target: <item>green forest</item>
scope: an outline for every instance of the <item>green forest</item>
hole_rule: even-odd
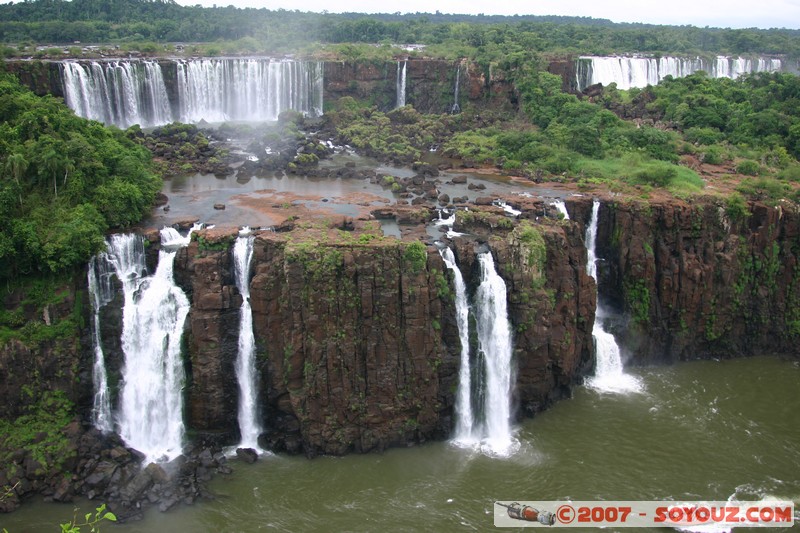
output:
[[[622,53],[718,54],[783,54],[800,57],[799,30],[726,29],[613,23],[607,20],[578,17],[453,15],[420,13],[379,15],[312,13],[295,11],[226,7],[203,8],[181,6],[170,0],[35,0],[0,5],[0,41],[8,44],[43,43],[57,44],[122,42],[146,44],[171,42],[202,43],[218,42],[217,49],[229,53],[308,51],[325,44],[356,43],[412,43],[429,45],[428,54],[468,57],[496,49],[505,53],[522,49],[531,52],[599,54]],[[6,49],[5,54],[13,54],[16,47]]]
[[[123,132],[78,117],[57,98],[39,97],[22,87],[13,76],[2,74],[0,78],[0,168],[3,178],[0,182],[0,278],[6,279],[29,275],[49,275],[83,267],[90,256],[104,248],[104,234],[109,228],[127,226],[140,220],[151,208],[156,192],[160,190],[161,181],[150,169],[150,154],[142,147],[134,143]]]

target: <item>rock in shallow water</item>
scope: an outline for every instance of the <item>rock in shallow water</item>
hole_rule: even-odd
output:
[[[254,449],[250,448],[237,448],[236,453],[237,457],[249,464],[255,463],[258,458],[258,453]]]

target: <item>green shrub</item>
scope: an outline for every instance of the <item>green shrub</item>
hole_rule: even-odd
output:
[[[726,204],[725,211],[727,216],[734,221],[740,221],[745,219],[750,216],[750,211],[746,201],[739,193],[732,193],[726,200]]]
[[[677,175],[677,170],[674,166],[666,164],[659,164],[653,163],[635,173],[634,178],[636,182],[657,187],[667,187]]]
[[[794,182],[800,182],[800,164],[794,163],[781,170],[778,174],[778,178],[782,180]]]
[[[777,200],[785,197],[789,190],[787,185],[773,178],[767,177],[761,177],[757,179],[748,178],[742,181],[736,189],[744,195],[759,200]]]
[[[737,173],[750,176],[756,176],[760,174],[760,166],[758,162],[751,160],[743,160],[737,164],[736,169]]]
[[[714,145],[708,147],[702,154],[702,162],[709,164],[715,165],[719,165],[723,163],[727,159],[727,155],[724,149],[718,145]]]
[[[411,272],[416,274],[420,272],[424,269],[427,262],[427,248],[421,241],[414,241],[406,246],[406,249],[404,253],[404,260],[409,264]]]
[[[713,145],[723,140],[723,133],[715,128],[699,127],[688,128],[684,133],[684,137],[688,142],[695,143],[702,145]]]

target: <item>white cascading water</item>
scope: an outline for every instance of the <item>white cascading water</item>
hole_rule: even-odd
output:
[[[202,120],[209,122],[221,122],[230,120],[251,121],[275,121],[282,111],[293,110],[317,117],[322,114],[322,78],[323,68],[321,62],[275,61],[267,59],[202,59],[177,62],[177,76],[179,120],[183,122],[196,123]]]
[[[782,67],[781,59],[774,58],[747,59],[740,57],[717,56],[712,62],[699,57],[685,58],[665,56],[660,58],[648,57],[600,56],[582,56],[576,62],[576,83],[578,90],[583,90],[589,86],[600,83],[606,86],[615,82],[618,89],[642,88],[648,85],[656,85],[667,76],[684,77],[700,70],[707,72],[712,78],[735,78],[747,73],[780,71]]]
[[[450,214],[446,209],[438,209],[438,219],[434,221],[434,225],[439,226],[447,226],[452,227],[455,222],[455,210],[454,208]],[[447,214],[447,218],[443,217]]]
[[[189,310],[189,301],[181,289],[174,284],[173,273],[174,260],[179,248],[188,245],[191,233],[184,238],[173,228],[163,228],[161,232],[161,246],[156,274],[146,277],[143,237],[132,235],[113,235],[109,243],[108,258],[122,283],[124,295],[122,346],[125,358],[122,376],[118,422],[119,433],[128,445],[146,455],[145,462],[171,460],[182,453],[184,433],[182,388],[184,384],[184,371],[181,356],[181,341],[185,319]]]
[[[515,218],[521,215],[522,211],[514,208],[506,202],[502,200],[496,200],[492,203],[495,205],[502,208],[505,213],[510,216]]]
[[[601,392],[625,393],[630,392],[640,392],[642,388],[641,382],[635,377],[624,373],[619,347],[613,335],[604,329],[603,319],[607,316],[605,310],[601,304],[598,290],[595,320],[592,333],[595,343],[596,367],[594,376],[587,379],[586,384],[590,387]],[[598,279],[597,274],[596,240],[600,202],[596,198],[593,202],[591,218],[585,236],[587,251],[587,273],[594,279],[596,284]]]
[[[505,282],[496,271],[492,255],[490,251],[478,255],[481,277],[481,281],[475,294],[475,308],[478,342],[485,363],[484,404],[484,426],[482,434],[481,450],[488,455],[507,456],[514,452],[518,446],[512,436],[511,427],[511,414],[512,352],[513,352],[511,330],[507,310],[507,295]]]
[[[564,220],[571,220],[565,204],[563,200],[558,199],[550,202],[550,205],[554,206],[558,212],[562,215]]]
[[[88,268],[88,290],[91,300],[93,314],[92,327],[92,338],[94,351],[93,378],[94,395],[92,415],[92,422],[96,428],[105,433],[113,431],[113,422],[104,352],[102,346],[100,331],[100,309],[114,298],[114,288],[111,280],[112,270],[105,253],[101,253],[91,258]]]
[[[459,102],[460,73],[460,66],[458,66],[456,70],[456,76],[454,90],[454,102],[451,111],[452,114],[458,114],[461,110]]]
[[[250,229],[245,227],[240,232],[233,249],[233,255],[237,287],[243,299],[239,314],[240,320],[238,347],[238,354],[236,362],[236,372],[239,389],[238,423],[241,435],[239,448],[251,448],[261,452],[257,440],[263,429],[259,423],[257,374],[255,364],[255,344],[249,284],[254,242],[254,238],[250,233]]]
[[[480,442],[474,433],[475,422],[471,402],[471,393],[472,389],[471,378],[469,332],[469,308],[465,283],[461,272],[456,263],[455,257],[451,249],[445,246],[438,249],[447,268],[453,272],[454,276],[456,319],[461,345],[461,352],[459,372],[459,380],[455,407],[456,417],[456,424],[454,442],[458,445],[472,446]]]
[[[62,71],[65,103],[80,116],[123,128],[136,124],[146,128],[168,123],[172,121],[170,104],[160,64],[154,61],[122,61],[81,63],[74,61],[63,62]]]
[[[274,61],[267,58],[257,59],[215,59],[179,60],[164,63],[142,60],[81,63],[76,61],[65,61],[62,66],[65,103],[78,115],[122,128],[137,124],[143,127],[154,127],[177,121],[196,123],[201,121],[218,122],[229,120],[254,121],[275,121],[280,113],[290,109],[314,116],[322,115],[323,93],[323,66],[322,62]],[[170,102],[162,69],[174,67],[177,89],[176,102]]]
[[[396,96],[396,108],[402,107],[406,105],[406,83],[407,61],[399,62],[398,60],[397,65]]]

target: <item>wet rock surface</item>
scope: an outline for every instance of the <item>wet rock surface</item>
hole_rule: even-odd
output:
[[[125,445],[119,437],[113,434],[105,434],[74,421],[62,430],[67,440],[67,446],[61,448],[57,455],[48,457],[50,463],[59,467],[46,469],[28,450],[21,449],[13,452],[11,462],[0,469],[0,484],[8,488],[7,495],[0,504],[0,512],[9,512],[18,507],[25,499],[38,495],[44,496],[45,500],[66,503],[71,502],[77,497],[85,497],[100,504],[105,503],[120,521],[140,519],[145,510],[153,506],[164,512],[179,504],[191,504],[199,500],[214,499],[206,485],[216,473],[228,474],[232,471],[220,447],[198,444],[185,454],[169,462],[145,464],[143,455]]]

